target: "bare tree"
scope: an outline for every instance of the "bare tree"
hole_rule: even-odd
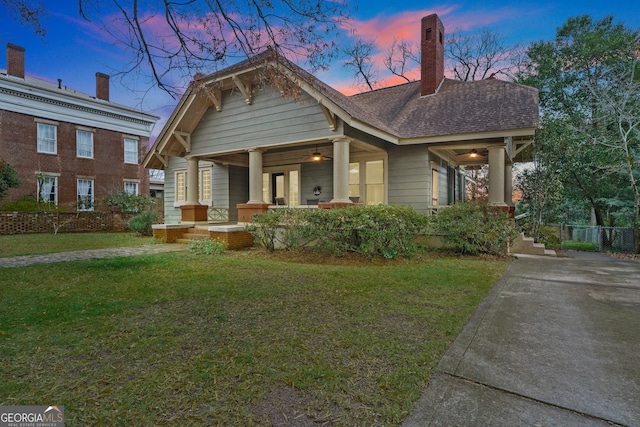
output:
[[[324,1],[310,0],[78,0],[79,13],[82,18],[95,24],[129,55],[131,61],[121,69],[114,69],[114,74],[123,77],[142,75],[150,77],[150,83],[162,89],[174,97],[178,96],[185,83],[199,72],[211,73],[238,60],[251,57],[268,49],[273,53],[273,58],[285,58],[296,61],[303,60],[314,71],[327,68],[330,61],[336,57],[338,52],[333,36],[348,17],[346,0]],[[11,18],[32,26],[37,34],[44,36],[45,30],[41,21],[46,12],[40,0],[2,0],[2,5]]]
[[[411,63],[419,65],[420,63],[420,56],[417,45],[405,39],[395,39],[391,45],[387,50],[384,59],[385,66],[391,73],[404,79],[408,82],[412,81],[407,75]]]
[[[366,41],[361,38],[357,38],[354,44],[341,50],[347,58],[343,67],[353,73],[355,86],[364,86],[371,90],[375,88],[378,83],[378,70],[373,63],[372,56],[376,48],[374,41]]]
[[[0,14],[1,16],[10,18],[16,21],[27,25],[31,27],[34,33],[41,37],[46,37],[46,30],[42,22],[46,15],[45,9],[41,1],[35,0],[2,0],[1,6],[0,10],[4,8],[6,12]]]
[[[496,31],[487,29],[475,34],[464,35],[460,29],[457,29],[446,37],[445,55],[449,63],[449,68],[453,70],[456,79],[463,81],[471,81],[485,79],[495,74],[500,74],[510,78],[514,71],[514,64],[520,56],[517,54],[521,51],[515,46],[506,46],[504,37]]]

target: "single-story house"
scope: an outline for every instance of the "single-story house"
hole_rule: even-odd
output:
[[[428,213],[465,199],[465,166],[489,163],[489,204],[508,208],[511,203],[512,164],[520,160],[525,148],[532,142],[539,119],[537,89],[493,78],[465,83],[444,77],[444,26],[436,14],[422,18],[421,24],[421,80],[350,96],[342,94],[299,67],[269,51],[209,75],[197,74],[142,163],[146,168],[165,169],[165,222],[167,226],[205,223],[215,217],[230,222],[248,222],[253,214],[277,205],[334,207],[347,206],[354,203],[410,205],[420,212]],[[284,78],[289,82],[286,91],[279,83]]]

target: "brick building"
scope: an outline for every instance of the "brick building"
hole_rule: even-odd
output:
[[[96,72],[96,94],[93,96],[70,89],[59,80],[57,84],[25,75],[25,49],[8,43],[7,48],[7,70],[0,69],[0,157],[16,168],[22,182],[21,186],[11,190],[7,199],[12,200],[29,195],[42,200],[64,206],[69,210],[99,210],[104,197],[123,190],[135,194],[149,194],[149,175],[140,163],[148,149],[149,135],[158,117],[109,101],[109,76]]]

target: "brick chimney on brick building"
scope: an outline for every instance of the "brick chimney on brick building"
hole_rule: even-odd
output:
[[[436,13],[422,18],[421,23],[421,96],[430,95],[435,93],[444,78],[444,26]]]
[[[24,56],[25,48],[9,43],[7,45],[7,75],[25,79],[25,69]]]
[[[110,76],[104,73],[96,72],[96,98],[104,100],[109,102],[109,92]]]

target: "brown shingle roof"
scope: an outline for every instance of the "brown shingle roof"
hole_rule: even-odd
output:
[[[534,88],[495,79],[470,82],[463,82],[445,79],[436,94],[420,97],[420,82],[414,82],[352,96],[351,100],[362,108],[367,108],[371,114],[391,128],[396,136],[403,138],[417,138],[529,128],[538,127],[538,92]]]

